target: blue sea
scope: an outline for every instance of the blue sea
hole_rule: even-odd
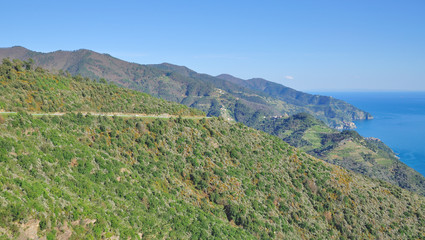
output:
[[[346,101],[357,107],[370,113],[374,116],[374,120],[356,121],[357,130],[363,137],[375,137],[380,139],[391,148],[400,158],[400,160],[425,176],[425,92],[327,92],[315,93],[330,96]]]

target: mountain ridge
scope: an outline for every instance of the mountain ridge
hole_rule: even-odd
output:
[[[23,48],[18,48],[20,57],[36,56],[34,65],[44,64],[56,71],[52,66],[68,66],[66,70],[62,70],[62,74],[72,74],[65,72],[70,70],[74,74],[78,73],[101,80],[100,76],[111,77],[114,81],[108,80],[122,86],[144,92],[150,93],[155,96],[196,108],[206,112],[208,116],[222,116],[226,119],[238,121],[255,128],[279,136],[279,132],[273,129],[285,128],[285,125],[277,120],[290,115],[288,113],[295,114],[299,111],[312,113],[315,108],[313,103],[309,108],[298,107],[303,101],[315,103],[324,99],[325,103],[329,102],[342,103],[342,110],[338,104],[325,111],[319,106],[319,110],[325,114],[334,114],[336,110],[344,114],[343,110],[351,106],[328,97],[306,94],[263,79],[244,80],[228,75],[236,83],[223,79],[214,77],[207,74],[200,74],[184,66],[180,66],[168,63],[159,64],[143,65],[122,61],[107,54],[101,54],[88,50],[78,50],[74,52],[64,51],[57,51],[53,53],[61,56],[56,64],[55,62],[58,58],[48,54],[30,52]],[[362,166],[358,166],[355,162],[364,160],[360,154],[353,158],[345,158],[343,166],[358,172],[365,173],[369,176],[388,181],[423,194],[423,187],[409,187],[416,186],[419,180],[405,181],[404,171],[386,172],[387,176],[377,172],[376,176],[365,170]],[[266,90],[269,85],[274,86],[268,89],[278,89],[278,92],[286,91],[292,94],[283,101],[272,98]],[[321,150],[325,145],[315,144],[316,149],[304,149],[313,153]],[[287,140],[292,144],[297,143],[292,139],[299,137],[301,141],[303,134],[298,134]],[[325,156],[315,155],[331,162],[336,162]],[[4,49],[0,49],[0,58],[5,55]],[[388,155],[388,161],[394,162],[392,155]],[[335,153],[341,157],[344,153],[342,150]],[[285,104],[285,101],[291,101],[295,104]],[[372,149],[365,149],[365,152],[375,151]],[[399,178],[398,174],[402,178],[398,181],[393,180]],[[267,125],[273,126],[273,128],[263,127]],[[283,126],[275,126],[278,122]],[[360,116],[365,114],[358,112]],[[318,131],[315,135],[321,135]],[[349,122],[343,123],[349,125]],[[373,162],[369,164],[378,164]]]
[[[344,102],[339,102],[341,106],[332,106],[326,103],[322,104],[317,100],[315,106],[303,106],[292,99],[280,99],[268,93],[250,86],[243,86],[205,74],[200,74],[186,67],[167,63],[144,65],[124,61],[106,54],[100,54],[90,50],[64,51],[59,51],[48,53],[40,53],[31,51],[22,47],[16,48],[0,48],[0,58],[9,57],[24,60],[33,58],[36,64],[51,71],[58,70],[68,71],[73,75],[80,74],[85,77],[100,79],[104,78],[126,87],[148,93],[152,95],[200,109],[211,115],[217,116],[221,114],[220,107],[224,105],[233,119],[237,118],[234,100],[229,101],[229,98],[240,99],[239,105],[251,109],[251,113],[243,118],[245,122],[257,120],[255,114],[269,116],[292,114],[299,112],[307,111],[324,121],[332,127],[349,128],[353,126],[344,123],[359,119],[370,118],[370,114],[364,112]],[[216,92],[220,90],[228,92],[221,97]],[[306,94],[297,91],[298,95]],[[336,101],[328,98],[329,102]]]
[[[343,101],[330,97],[318,95],[308,94],[301,92],[277,83],[269,81],[265,79],[261,78],[253,78],[245,80],[233,76],[229,74],[222,74],[217,76],[217,77],[234,83],[248,88],[253,90],[257,90],[265,93],[271,96],[296,105],[321,104],[325,103],[329,103],[331,100],[336,101],[335,105],[342,104]],[[353,117],[353,120],[369,120],[374,118],[369,114],[364,114],[366,115]]]
[[[38,106],[39,101],[46,101],[46,113],[59,109],[78,111],[89,109],[120,110],[142,113],[158,112],[171,114],[183,110],[189,115],[200,111],[180,104],[154,98],[146,94],[80,77],[53,74],[39,68],[33,69],[30,62],[4,60],[0,67],[0,87],[3,109],[19,109],[20,113],[0,117],[0,238],[7,239],[45,238],[50,239],[164,239],[354,239],[421,239],[425,237],[425,197],[381,181],[372,179],[315,158],[289,145],[281,139],[238,123],[226,121],[222,118],[198,119],[144,119],[129,117],[83,115],[79,113],[69,113],[62,116],[32,116],[26,112]],[[81,106],[74,96],[85,98]],[[115,99],[105,96],[118,92]]]

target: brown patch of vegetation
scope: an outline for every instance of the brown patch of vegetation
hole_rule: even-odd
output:
[[[327,221],[331,221],[332,219],[332,213],[328,211],[324,213],[325,218]]]
[[[74,159],[71,159],[70,167],[71,165],[71,167],[75,167],[78,166],[78,163],[76,158],[72,158]]]
[[[70,239],[71,235],[72,235],[72,231],[68,226],[67,222],[65,222],[65,224],[59,228],[59,227],[57,228],[58,232],[56,238],[56,239],[61,240],[66,240]]]
[[[313,180],[309,179],[308,181],[307,179],[307,185],[310,190],[315,194],[317,193],[318,189],[317,185],[316,184]]]
[[[37,239],[37,235],[39,224],[40,221],[38,220],[33,219],[31,220],[30,220],[26,223],[22,224],[20,228],[20,234],[18,238],[23,240],[26,239]]]

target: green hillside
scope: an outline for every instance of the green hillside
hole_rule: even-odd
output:
[[[7,111],[18,111],[23,110],[33,112],[74,112],[78,111],[87,112],[109,112],[132,113],[159,114],[166,113],[174,115],[206,115],[201,111],[178,104],[154,98],[146,94],[118,87],[116,85],[102,84],[96,82],[90,79],[79,76],[69,77],[62,75],[54,75],[38,67],[33,71],[26,70],[32,68],[32,62],[23,62],[19,60],[12,60],[4,59],[0,69],[0,110]]]
[[[425,239],[425,198],[401,188],[348,171],[315,158],[292,147],[279,138],[245,126],[215,118],[197,120],[178,118],[168,119],[94,116],[72,113],[61,116],[33,116],[24,112],[11,115],[0,115],[0,235],[4,239],[14,238],[81,239],[163,239],[360,239]],[[95,83],[33,70],[16,69],[20,62],[4,62],[1,73],[2,99],[14,99],[15,95],[23,96],[33,86],[35,96],[46,98],[63,96],[63,107],[59,109],[77,111],[71,95],[74,91],[59,90],[34,86],[57,82],[92,90],[92,96],[102,95],[109,88],[122,93],[133,94],[138,103],[145,101],[150,103],[145,113],[163,113],[170,107],[169,115],[179,113],[182,108],[190,115],[198,112],[186,107],[152,98],[146,95],[108,85]],[[14,101],[2,100],[5,109],[33,111],[32,104],[15,105]],[[85,110],[94,111],[104,99],[91,98]],[[114,100],[107,100],[110,106],[119,106],[127,96]],[[22,86],[22,75],[35,80]],[[124,104],[123,110],[133,112],[137,109]],[[15,73],[17,78],[10,79]]]
[[[24,60],[33,59],[36,65],[52,71],[59,71],[68,72],[73,75],[79,75],[96,79],[104,78],[127,88],[147,93],[163,99],[176,102],[204,111],[210,116],[221,116],[250,125],[257,123],[263,117],[290,115],[302,112],[307,112],[327,123],[330,127],[351,128],[350,123],[354,120],[371,118],[371,115],[343,101],[324,96],[313,95],[294,90],[278,84],[269,82],[264,80],[262,84],[273,85],[264,89],[256,85],[241,84],[205,74],[201,74],[184,67],[170,64],[142,65],[123,61],[106,54],[100,54],[89,50],[67,51],[57,51],[49,53],[39,53],[20,47],[0,48],[0,59],[8,57]],[[274,92],[267,89],[275,89]]]
[[[256,128],[279,137],[289,144],[298,148],[312,155],[328,162],[365,175],[374,178],[386,181],[425,196],[425,177],[399,160],[391,149],[378,139],[372,138],[364,138],[354,131],[346,130],[341,132],[330,128],[324,123],[305,113],[300,113],[287,118],[272,118],[264,119]]]
[[[301,92],[277,83],[258,78],[243,80],[227,74],[222,74],[216,77],[225,80],[254,91],[257,91],[270,97],[293,105],[297,107],[296,113],[308,113],[323,121],[329,126],[341,129],[351,129],[351,121],[356,120],[372,119],[373,118],[369,113],[362,111],[351,105],[341,100],[326,96],[309,94]],[[336,118],[342,121],[335,121]]]

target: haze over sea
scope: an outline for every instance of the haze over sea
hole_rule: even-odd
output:
[[[325,92],[320,92],[318,94],[331,96],[348,102],[359,108],[368,112],[374,116],[374,120],[359,121],[355,122],[357,126],[357,130],[363,137],[375,137],[380,139],[391,148],[399,156],[401,161],[405,163],[425,176],[425,92]]]

